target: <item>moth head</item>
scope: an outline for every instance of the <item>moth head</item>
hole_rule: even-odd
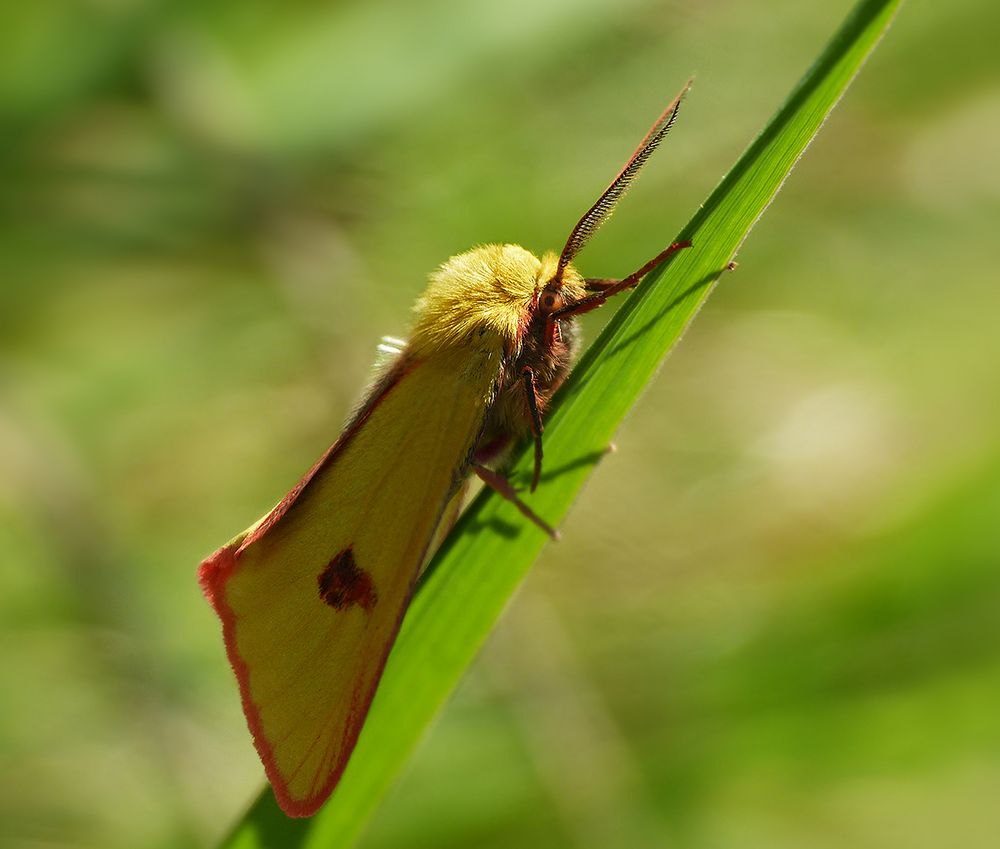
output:
[[[535,294],[532,303],[532,312],[547,315],[555,312],[565,306],[576,302],[586,295],[585,280],[574,266],[568,263],[559,268],[560,257],[553,253],[547,253],[542,257],[536,280]]]

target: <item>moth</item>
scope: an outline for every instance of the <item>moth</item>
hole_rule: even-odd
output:
[[[291,816],[310,816],[323,804],[341,777],[360,732],[419,573],[432,548],[458,514],[466,480],[473,474],[517,506],[529,521],[553,537],[557,533],[531,509],[497,468],[512,445],[524,438],[534,441],[533,492],[543,466],[543,425],[546,406],[568,374],[580,342],[575,319],[629,288],[690,242],[676,241],[624,279],[584,278],[572,263],[613,209],[674,122],[689,82],[658,118],[612,182],[574,226],[561,252],[537,256],[515,244],[487,244],[448,259],[434,274],[416,304],[413,330],[335,442],[296,486],[264,517],[206,559],[198,570],[202,589],[221,620],[226,650],[237,679],[249,728],[280,807]]]

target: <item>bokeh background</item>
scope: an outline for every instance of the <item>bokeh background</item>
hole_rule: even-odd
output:
[[[579,264],[589,275],[625,274],[669,241],[769,116],[848,10],[849,4],[759,0],[689,3],[612,0],[193,2],[39,0],[0,8],[0,745],[0,846],[205,847],[221,836],[262,785],[214,618],[193,579],[199,560],[270,507],[329,444],[362,387],[380,335],[402,335],[427,272],[450,254],[490,239],[554,249],[691,71],[698,82],[669,141]],[[751,237],[717,291],[618,435],[618,453],[605,461],[395,789],[361,844],[376,847],[992,847],[1000,830],[1000,304],[996,254],[1000,204],[1000,6],[987,0],[911,2]],[[591,339],[607,315],[586,319]]]

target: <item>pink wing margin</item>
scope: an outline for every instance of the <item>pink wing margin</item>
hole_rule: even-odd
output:
[[[344,754],[320,789],[307,799],[297,800],[290,797],[284,778],[278,768],[270,745],[263,731],[259,711],[250,694],[249,669],[239,653],[236,643],[236,615],[226,601],[225,588],[229,578],[238,567],[242,551],[266,534],[289,511],[317,473],[335,459],[391,390],[419,363],[404,357],[380,380],[339,437],[290,492],[258,523],[204,560],[198,570],[198,581],[205,596],[221,620],[225,647],[228,659],[237,679],[243,708],[255,747],[264,765],[265,771],[279,805],[286,814],[295,817],[312,816],[324,803],[341,777],[353,749],[374,695],[374,686],[369,693],[354,693],[352,699],[356,706],[352,713],[357,719],[348,725],[342,750]],[[387,653],[374,680],[378,683],[387,658]],[[405,605],[395,626],[397,632],[405,609]]]

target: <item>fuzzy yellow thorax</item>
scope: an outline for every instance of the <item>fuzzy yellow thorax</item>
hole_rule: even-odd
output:
[[[478,247],[450,258],[432,274],[427,288],[415,305],[416,319],[410,342],[411,349],[417,354],[434,352],[467,345],[472,341],[481,339],[502,344],[507,351],[516,350],[538,291],[554,277],[558,261],[555,254],[547,253],[540,259],[522,247],[512,244],[491,244]],[[572,301],[581,298],[585,292],[582,278],[571,266],[563,270],[563,291],[565,299]]]

